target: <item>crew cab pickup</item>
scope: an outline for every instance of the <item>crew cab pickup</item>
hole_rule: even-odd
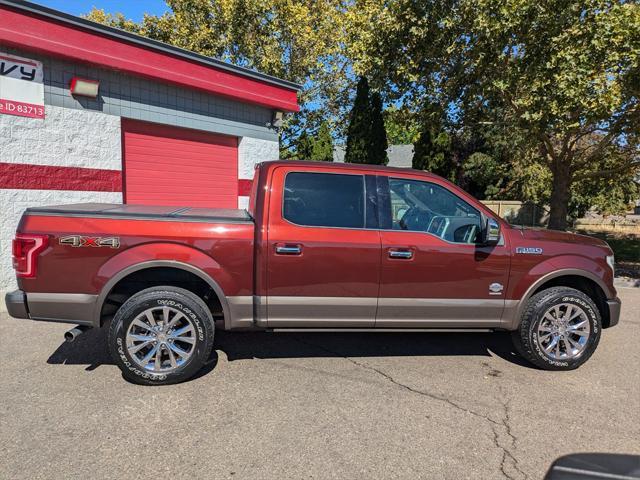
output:
[[[105,204],[85,204],[27,209],[22,218],[12,248],[19,289],[5,296],[12,317],[78,324],[67,336],[71,339],[85,328],[108,328],[109,351],[127,379],[144,384],[173,383],[194,376],[212,353],[214,330],[390,330],[469,329],[510,331],[519,354],[544,370],[576,369],[594,353],[603,329],[617,324],[621,308],[613,283],[613,253],[606,243],[594,238],[555,231],[514,228],[455,185],[435,175],[413,170],[348,164],[278,161],[261,163],[256,168],[248,210]]]

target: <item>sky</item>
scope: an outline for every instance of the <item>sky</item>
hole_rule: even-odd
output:
[[[160,15],[169,9],[163,0],[31,0],[37,3],[58,10],[75,15],[87,14],[94,6],[100,9],[104,9],[108,13],[123,13],[126,17],[136,21],[141,20],[144,13],[148,13]]]

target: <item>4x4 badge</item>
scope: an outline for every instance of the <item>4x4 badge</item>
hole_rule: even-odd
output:
[[[120,247],[120,241],[119,237],[94,237],[74,235],[59,238],[59,243],[63,245],[70,245],[74,247],[108,247],[116,249]]]

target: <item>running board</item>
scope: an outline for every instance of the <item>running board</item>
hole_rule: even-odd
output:
[[[489,328],[450,328],[446,329],[440,328],[358,328],[269,328],[265,331],[277,333],[309,333],[316,332],[320,333],[325,332],[356,333],[368,332],[383,333],[471,333],[489,333],[501,329]]]

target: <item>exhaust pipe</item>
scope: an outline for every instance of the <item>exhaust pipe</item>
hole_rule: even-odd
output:
[[[68,331],[64,334],[64,337],[65,341],[70,343],[74,341],[81,335],[88,330],[89,330],[90,327],[79,325],[74,328]]]

